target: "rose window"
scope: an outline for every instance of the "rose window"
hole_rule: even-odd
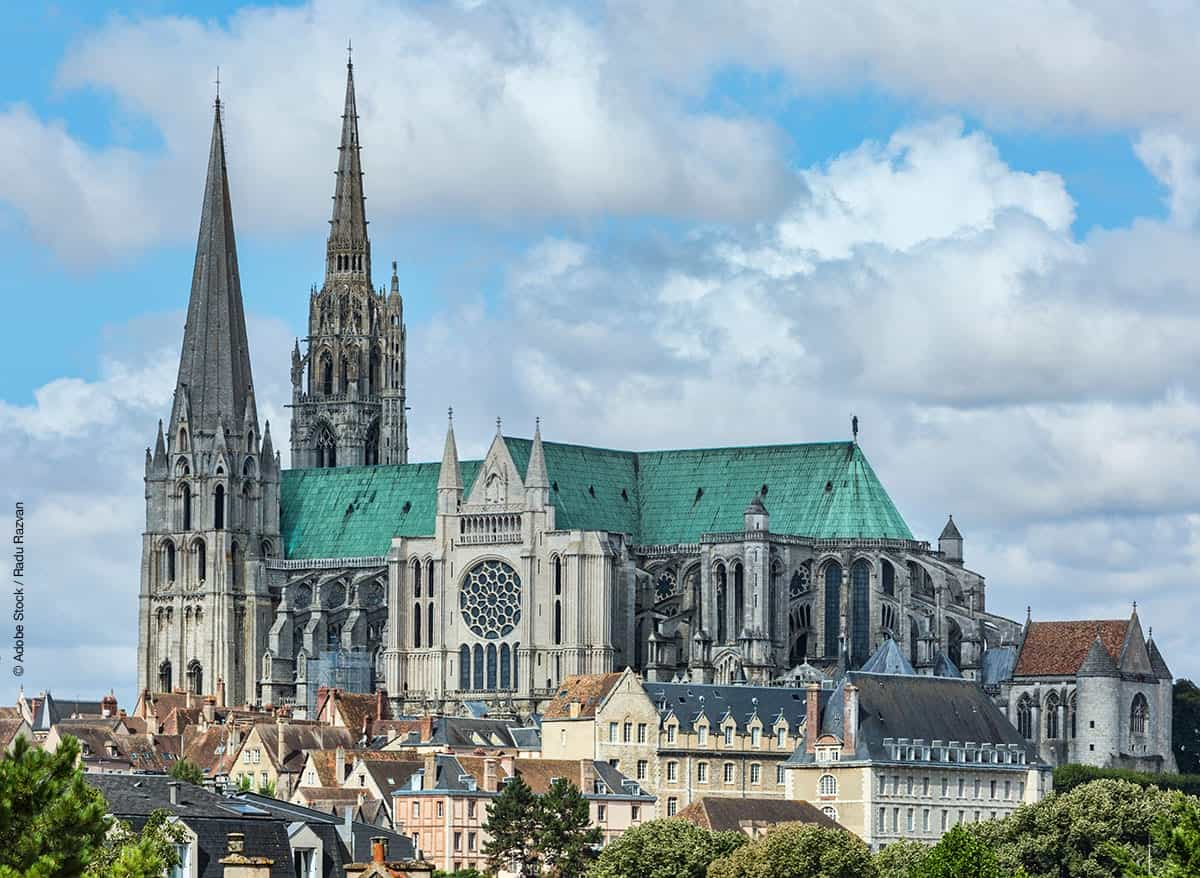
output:
[[[670,570],[664,570],[660,575],[656,581],[655,587],[657,598],[661,600],[668,598],[674,593],[676,581],[674,572]]]
[[[520,620],[520,578],[515,570],[503,562],[495,560],[484,560],[472,567],[468,573],[460,591],[460,608],[465,622],[475,635],[489,639],[496,639],[507,635],[513,631]]]
[[[790,597],[795,598],[807,591],[809,587],[809,571],[807,565],[804,565],[795,570],[791,578],[789,590]]]

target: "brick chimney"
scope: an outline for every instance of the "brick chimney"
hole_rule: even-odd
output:
[[[433,737],[434,719],[434,715],[427,714],[421,717],[420,729],[421,741],[424,742],[428,741]]]
[[[339,746],[335,752],[335,776],[337,785],[342,786],[346,780],[345,763],[345,752],[344,748]]]
[[[277,758],[278,767],[282,768],[286,756],[285,747],[284,723],[281,719],[277,719],[276,725],[277,729],[276,735],[277,735]]]
[[[216,700],[212,695],[204,697],[204,701],[202,714],[206,723],[211,723],[215,721],[215,714]]]
[[[372,862],[378,864],[382,864],[386,862],[388,851],[388,839],[383,836],[378,836],[371,839],[372,857]]]
[[[376,690],[376,700],[375,719],[380,720],[385,718],[385,693],[381,690]]]
[[[483,783],[482,788],[484,792],[496,792],[498,789],[498,772],[499,764],[497,759],[493,757],[484,757]]]
[[[118,703],[116,698],[111,689],[109,694],[103,697],[101,704],[101,714],[103,718],[108,718],[117,716],[117,709]]]
[[[275,861],[269,858],[246,855],[245,849],[245,838],[243,833],[234,832],[227,835],[227,855],[218,861],[224,867],[223,874],[224,878],[269,878],[272,872]]]
[[[423,788],[427,790],[431,790],[436,788],[437,778],[437,768],[436,753],[426,753],[424,757],[424,769]]]
[[[819,733],[820,719],[819,702],[820,686],[815,683],[809,683],[806,687],[805,750],[809,754],[815,753],[815,744]]]
[[[851,756],[855,753],[857,742],[858,708],[859,704],[858,693],[858,687],[847,681],[844,686],[843,707],[843,754]]]

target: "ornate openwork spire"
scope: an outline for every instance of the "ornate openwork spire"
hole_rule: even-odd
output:
[[[189,303],[177,382],[175,411],[171,427],[175,433],[180,415],[189,419],[192,433],[214,434],[223,416],[230,423],[239,424],[246,410],[247,395],[252,383],[251,369],[240,282],[223,137],[220,99],[215,102],[211,147]]]
[[[370,277],[370,249],[368,239],[355,91],[352,62],[348,59],[346,89],[333,207],[328,244],[329,262],[326,273],[350,273]]]

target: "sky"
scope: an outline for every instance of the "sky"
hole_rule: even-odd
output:
[[[776,3],[755,0],[565,3],[343,1],[271,5],[153,2],[105,7],[81,0],[10,10],[0,69],[0,256],[4,311],[0,367],[0,503],[27,506],[27,676],[14,679],[10,650],[0,653],[2,685],[69,696],[134,695],[144,450],[169,410],[190,280],[218,65],[241,271],[260,412],[286,438],[289,349],[306,324],[308,289],[321,281],[348,46],[352,39],[376,286],[385,285],[395,259],[407,316],[412,459],[438,460],[449,405],[463,456],[483,453],[498,415],[511,435],[529,435],[538,416],[546,439],[636,449],[844,440],[857,413],[862,447],[916,536],[933,542],[950,512],[965,536],[966,565],[987,577],[987,609],[1017,619],[1128,618],[1134,604],[1177,676],[1200,676],[1200,647],[1193,633],[1200,554],[1200,105],[1194,99],[1200,7],[1185,3],[1054,2],[964,6],[934,2]]]

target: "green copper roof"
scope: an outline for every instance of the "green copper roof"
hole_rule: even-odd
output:
[[[635,453],[545,442],[544,449],[558,528],[627,533],[638,544],[695,543],[703,532],[741,532],[746,504],[765,487],[771,532],[822,538],[912,538],[911,532],[857,445],[848,442]],[[297,470],[283,472],[281,521],[286,558],[299,559],[385,555],[392,536],[429,536],[434,530],[439,463]],[[532,441],[506,437],[506,444],[519,471],[526,471]],[[481,462],[465,461],[461,463],[465,493],[469,492]]]

